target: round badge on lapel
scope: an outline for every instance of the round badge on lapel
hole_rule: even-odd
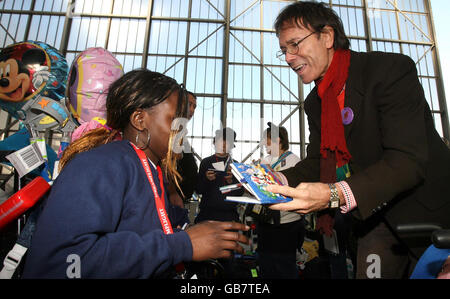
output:
[[[348,125],[352,122],[354,118],[354,114],[352,109],[348,107],[346,107],[341,111],[343,123],[344,125]]]

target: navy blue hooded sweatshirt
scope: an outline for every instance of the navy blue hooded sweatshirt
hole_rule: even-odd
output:
[[[192,244],[186,232],[178,231],[170,235],[164,235],[156,209],[154,196],[146,175],[135,151],[127,141],[116,141],[77,155],[64,169],[54,183],[37,223],[31,246],[26,257],[23,278],[66,278],[69,267],[73,261],[69,256],[76,255],[80,257],[81,278],[143,278],[162,277],[179,262],[192,260]],[[173,207],[170,207],[166,191],[165,202],[173,227],[185,221],[173,219]],[[160,195],[160,184],[156,169],[152,168],[152,173]]]

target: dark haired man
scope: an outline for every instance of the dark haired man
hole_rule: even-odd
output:
[[[375,52],[369,53],[357,53],[349,50],[349,41],[345,35],[341,21],[334,11],[322,3],[299,1],[286,7],[279,15],[275,23],[275,29],[279,40],[280,50],[278,57],[287,62],[305,84],[315,82],[316,86],[307,97],[304,105],[310,129],[310,143],[307,149],[307,157],[292,168],[282,172],[290,187],[269,187],[269,191],[278,192],[295,198],[292,202],[271,206],[275,210],[294,210],[302,214],[340,207],[334,211],[337,216],[351,212],[353,222],[357,223],[354,228],[359,231],[357,277],[400,278],[407,270],[405,264],[411,265],[407,255],[397,255],[393,250],[395,243],[405,241],[396,234],[394,229],[397,225],[406,224],[433,223],[446,228],[450,228],[450,152],[435,130],[432,116],[417,75],[415,64],[409,57],[399,54]],[[377,255],[379,273],[372,273],[368,259],[373,254]]]

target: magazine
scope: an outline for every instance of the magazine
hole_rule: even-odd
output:
[[[290,201],[293,199],[282,195],[269,192],[264,190],[264,186],[277,184],[282,186],[282,184],[273,173],[266,165],[262,164],[255,165],[253,164],[231,163],[231,172],[242,184],[249,192],[253,197],[246,196],[234,197],[226,197],[226,201],[231,201],[247,203],[266,204],[281,203]]]

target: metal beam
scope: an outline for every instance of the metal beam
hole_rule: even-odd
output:
[[[439,53],[437,45],[434,49],[432,57],[433,61],[436,78],[436,84],[439,102],[441,113],[441,118],[443,133],[443,137],[450,141],[450,127],[449,116],[446,99],[442,72],[439,57]],[[436,44],[436,36],[433,18],[431,5],[429,0],[425,0],[425,7],[428,12],[429,26],[429,30],[431,33],[431,37]]]
[[[144,47],[142,55],[142,63],[141,67],[143,68],[147,68],[148,58],[149,47],[152,21],[153,5],[153,0],[149,0],[148,5],[148,9],[146,19],[146,25],[145,34]]]
[[[363,0],[364,11],[365,13],[364,21],[364,25],[366,33],[366,44],[368,52],[373,51],[372,36],[370,22],[369,8],[367,2],[367,0]]]
[[[59,49],[61,53],[62,53],[64,57],[67,53],[67,48],[72,24],[73,16],[73,11],[75,7],[75,1],[77,0],[69,0],[67,10],[65,16],[65,21],[63,29],[60,47]]]
[[[185,61],[183,72],[183,82],[184,86],[186,86],[187,80],[188,59],[189,50],[190,36],[191,25],[191,21],[188,21],[187,24],[186,40],[185,45],[185,53],[184,57]],[[189,0],[188,17],[188,19],[190,19],[192,15],[192,0]]]
[[[229,67],[229,58],[230,36],[230,26],[231,4],[231,0],[225,0],[225,31],[224,33],[223,68],[222,95],[223,95],[221,105],[221,122],[223,127],[226,127],[227,115],[228,91],[228,85],[229,75],[228,71]]]

